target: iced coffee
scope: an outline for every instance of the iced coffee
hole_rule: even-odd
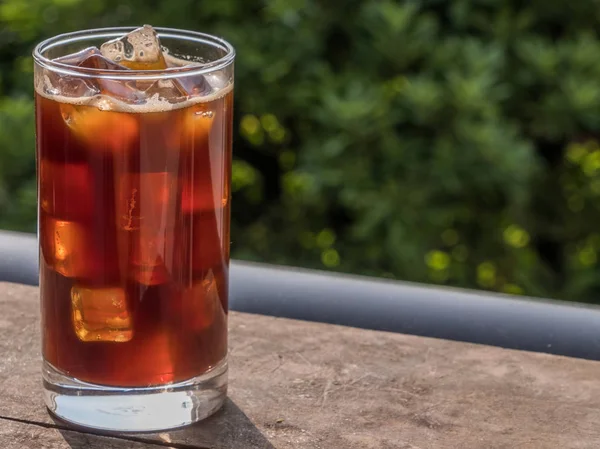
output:
[[[207,48],[204,55],[184,54],[180,48],[171,48],[151,26],[145,26],[99,42],[103,34],[82,48],[61,48],[61,54],[53,47],[36,60],[35,80],[39,206],[40,278],[45,381],[50,391],[60,378],[110,391],[166,389],[195,384],[226,368],[227,336],[231,145],[233,80],[232,63],[218,65],[219,59],[227,59],[228,44]],[[174,427],[169,421],[146,428]],[[112,424],[96,425],[83,422],[94,427],[121,428]],[[219,387],[224,395],[225,382],[222,375]],[[201,418],[202,412],[188,422]]]

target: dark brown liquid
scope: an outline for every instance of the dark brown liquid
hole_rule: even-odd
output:
[[[146,386],[182,381],[204,373],[224,359],[227,349],[227,317],[229,242],[229,217],[232,99],[231,92],[221,98],[165,112],[125,113],[58,102],[36,94],[39,201],[40,277],[42,300],[43,353],[46,360],[66,375],[88,382],[118,386]]]

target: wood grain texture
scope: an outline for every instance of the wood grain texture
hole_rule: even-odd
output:
[[[110,437],[88,434],[69,430],[43,427],[4,419],[0,419],[0,446],[4,449],[145,449],[165,449],[162,446]]]
[[[232,313],[230,321],[230,399],[222,410],[208,420],[185,429],[158,434],[130,435],[125,437],[168,447],[230,449],[332,449],[403,449],[472,448],[476,449],[551,448],[594,449],[600,446],[600,363],[582,360],[455,342],[238,313]],[[57,429],[38,427],[42,425],[64,428],[68,426],[52,420],[43,406],[40,377],[38,290],[33,287],[0,283],[0,416],[23,420],[41,436],[48,431],[48,439],[57,438]],[[0,424],[0,439],[20,430],[7,430],[4,419]]]

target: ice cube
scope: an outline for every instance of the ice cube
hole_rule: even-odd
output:
[[[176,198],[176,183],[175,176],[170,172],[148,173],[134,173],[129,172],[120,174],[116,190],[117,194],[117,223],[120,230],[126,234],[121,238],[131,240],[131,254],[129,254],[129,270],[134,280],[145,285],[157,285],[167,281],[172,268],[175,237],[174,233]]]
[[[180,318],[184,328],[196,331],[201,331],[211,326],[218,317],[225,314],[221,301],[216,280],[212,270],[209,270],[204,279],[183,290],[181,294],[181,303]]]
[[[188,96],[194,97],[205,96],[212,92],[212,88],[203,75],[190,75],[177,78],[178,83]]]
[[[58,220],[51,217],[46,217],[41,223],[43,235],[41,242],[42,249],[41,254],[44,261],[57,272],[67,277],[76,277],[80,274],[85,264],[83,257],[85,250],[85,233],[84,229],[80,224],[70,221]]]
[[[174,175],[170,172],[142,173],[126,172],[118,175],[117,196],[117,220],[119,228],[126,231],[140,230],[143,226],[146,230],[153,230],[157,232],[173,225],[176,188]]]
[[[40,240],[41,248],[40,259],[47,266],[63,276],[70,278],[75,278],[87,280],[102,279],[106,281],[118,281],[120,276],[115,259],[114,248],[106,242],[94,237],[99,231],[100,226],[96,227],[92,224],[83,225],[77,222],[57,219],[42,212],[40,219]]]
[[[130,234],[133,241],[133,248],[130,261],[130,269],[131,277],[140,284],[148,286],[164,284],[170,279],[170,267],[172,266],[174,243],[175,237],[172,230],[163,230],[157,231],[143,227],[139,230]]]
[[[223,210],[218,210],[197,214],[193,223],[194,229],[192,233],[191,244],[191,264],[197,270],[204,270],[216,266],[221,266],[224,262],[224,243],[222,240],[223,233],[222,224],[219,214]]]
[[[191,107],[185,109],[187,113],[184,122],[184,130],[192,141],[196,142],[196,146],[207,144],[210,132],[213,126],[213,122],[215,117],[215,111],[209,107],[209,103],[199,103]]]
[[[139,104],[146,102],[146,95],[138,89],[135,81],[127,80],[110,79],[102,78],[94,78],[94,82],[98,87],[101,93],[120,100],[128,104]],[[88,68],[103,70],[114,70],[127,71],[131,69],[116,63],[104,56],[98,51],[98,53],[91,54],[85,59],[77,64],[78,66]]]
[[[133,104],[145,101],[144,93],[137,91],[134,81],[121,81],[110,79],[64,75],[57,72],[46,71],[46,90],[53,94],[79,98],[92,97],[100,93],[109,94],[113,97]],[[99,49],[95,47],[90,47],[73,54],[54,59],[54,61],[74,66],[102,70],[130,70],[125,67],[115,63],[102,55]]]
[[[45,93],[52,95],[58,95],[70,98],[78,98],[91,97],[98,94],[101,91],[91,81],[83,78],[59,74],[46,70],[45,69],[43,88]]]
[[[133,265],[131,268],[132,271],[130,275],[131,279],[142,285],[149,286],[153,286],[165,284],[171,279],[170,274],[165,264],[157,261],[157,263],[153,265]]]
[[[208,191],[212,192],[210,173],[209,138],[211,129],[213,125],[214,111],[205,104],[201,103],[184,109],[184,116],[180,134],[182,138],[182,157],[188,159],[183,163],[182,184],[182,209],[186,212],[191,212],[197,209],[203,209],[210,208],[211,196]]]
[[[126,153],[134,146],[138,137],[139,127],[137,114],[113,111],[113,108],[118,109],[119,105],[107,97],[98,95],[90,105],[77,105],[62,103],[60,107],[63,120],[73,133],[77,139],[83,141],[87,147],[96,152],[105,153]]]
[[[76,335],[81,341],[90,342],[125,342],[131,340],[133,334],[132,319],[124,289],[115,287],[107,288],[90,288],[74,284],[71,291],[72,315],[73,323]]]
[[[92,216],[94,209],[94,196],[92,186],[93,179],[88,165],[84,164],[59,164],[41,158],[40,165],[40,205],[45,212],[65,220],[87,220]]]
[[[46,92],[53,95],[60,95],[66,97],[77,98],[90,97],[99,93],[100,91],[98,87],[91,79],[69,75],[65,75],[55,71],[48,70],[44,70],[44,87]],[[101,53],[96,47],[90,47],[76,53],[57,58],[54,61],[65,64],[77,66],[83,61],[92,55]]]
[[[162,385],[173,382],[175,370],[173,352],[171,348],[172,344],[172,335],[159,328],[152,332],[146,329],[139,331],[136,320],[136,329],[134,339],[124,348],[116,353],[113,366],[109,368],[114,370],[113,378],[118,380],[120,386],[143,386]]]
[[[195,179],[192,177],[182,180],[181,205],[182,211],[186,213],[191,213],[195,211],[210,210],[216,208],[212,184],[210,176],[204,176],[201,174],[197,174]]]
[[[221,154],[218,160],[210,160],[204,155],[199,155],[195,156],[193,164],[196,165],[191,169],[186,169],[181,181],[182,185],[181,190],[181,208],[184,213],[192,213],[220,209],[226,206],[228,201],[228,191],[226,181],[226,163],[225,155]]]
[[[176,338],[172,344],[172,352],[176,355],[177,367],[183,378],[188,378],[196,372],[203,372],[222,360],[226,353],[227,341],[226,335],[227,323],[227,317],[226,284],[223,282],[225,271],[217,269],[207,271],[204,276],[188,285],[170,298],[170,306],[164,309],[170,327],[180,331],[172,333]],[[194,359],[189,359],[190,352],[197,355]]]
[[[80,67],[102,70],[110,70],[127,71],[131,70],[126,67],[115,62],[107,58],[99,52],[91,54],[86,58],[77,64]]]
[[[68,65],[77,66],[81,65],[83,61],[94,55],[101,55],[100,50],[96,47],[88,47],[78,52],[67,55],[60,57],[54,59],[55,62],[63,63]]]
[[[95,85],[88,80],[81,78],[65,75],[55,75],[48,72],[46,76],[45,88],[45,92],[51,95],[58,95],[70,98],[78,98],[91,97],[98,94],[100,91]]]
[[[185,283],[188,279],[193,278],[199,273],[205,273],[210,269],[217,267],[223,267],[225,263],[226,255],[224,250],[225,246],[223,238],[225,234],[223,227],[222,214],[216,213],[224,211],[222,210],[214,210],[187,215],[185,217],[184,235],[180,236],[182,241],[181,250],[183,251],[182,262],[180,269],[184,272],[180,275],[180,279]]]
[[[179,130],[180,122],[180,112],[164,111],[139,114],[139,136],[140,148],[139,157],[135,164],[140,166],[136,171],[145,172],[166,172],[177,173],[180,165],[181,151],[183,137]]]
[[[183,74],[181,77],[177,78],[177,82],[186,93],[187,96],[202,96],[210,94],[213,90],[213,87],[208,80],[209,75],[193,74]],[[164,56],[168,67],[171,68],[186,68],[193,67],[202,68],[203,64],[178,58],[172,55],[168,54],[168,50],[165,50]]]
[[[90,264],[87,258],[91,258],[94,256],[88,253],[89,246],[84,226],[72,221],[59,220],[51,217],[45,216],[40,223],[42,229],[40,231],[43,235],[40,240],[41,242],[41,255],[46,264],[62,275],[68,277],[83,277],[89,273],[89,268]]]
[[[137,88],[144,94],[147,99],[151,99],[166,100],[171,103],[177,103],[183,101],[187,98],[187,94],[185,91],[177,81],[172,79],[163,79],[150,82],[140,81],[137,82]]]
[[[192,152],[191,163],[185,169],[182,178],[182,198],[181,207],[184,212],[192,212],[224,207],[229,199],[227,177],[229,161],[228,150],[226,144],[227,131],[225,127],[222,111],[216,112],[208,108],[207,104],[200,104],[191,108],[186,118],[186,132],[189,133],[188,152]]]
[[[168,68],[163,55],[158,36],[155,30],[150,25],[144,25],[143,27],[136,29],[122,37],[110,41],[103,44],[100,49],[101,53],[106,57],[133,70],[158,70]]]

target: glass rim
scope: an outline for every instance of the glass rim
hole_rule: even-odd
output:
[[[46,57],[43,53],[51,49],[67,44],[97,38],[114,39],[140,27],[136,26],[89,29],[60,34],[42,41],[36,45],[32,53],[35,63],[42,67],[64,75],[93,78],[129,80],[174,78],[183,76],[204,75],[225,68],[233,63],[235,56],[235,49],[230,43],[223,39],[209,34],[194,31],[160,27],[154,27],[158,34],[159,38],[168,38],[208,44],[226,51],[225,55],[214,61],[186,66],[155,70],[114,70],[79,67],[55,61]]]

